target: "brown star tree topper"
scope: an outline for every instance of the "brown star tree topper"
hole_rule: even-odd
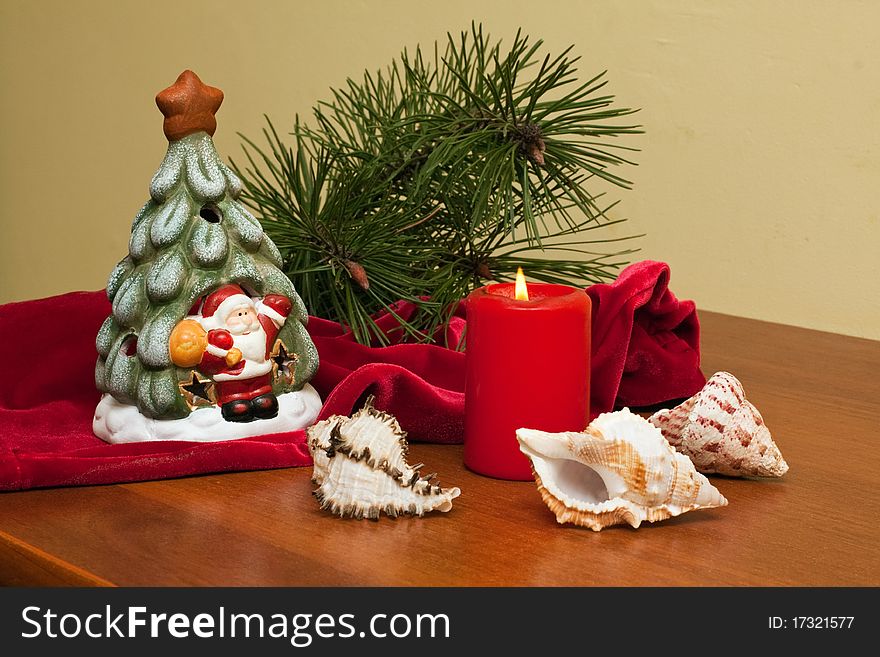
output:
[[[215,115],[223,100],[224,96],[221,90],[204,84],[196,74],[190,70],[184,70],[173,84],[156,95],[156,103],[165,118],[163,127],[164,133],[169,141],[175,141],[194,133],[204,132],[213,137],[217,126]]]

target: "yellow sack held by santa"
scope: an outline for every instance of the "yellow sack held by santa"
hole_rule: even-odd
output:
[[[169,349],[172,362],[178,367],[189,368],[197,366],[201,361],[208,344],[207,333],[203,327],[196,320],[184,319],[177,324],[171,334],[169,342]]]

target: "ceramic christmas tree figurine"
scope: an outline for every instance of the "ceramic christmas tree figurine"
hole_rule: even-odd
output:
[[[97,436],[111,442],[172,439],[210,441],[288,431],[312,424],[322,403],[308,382],[318,366],[317,352],[305,328],[307,311],[288,278],[282,273],[280,253],[256,220],[238,200],[242,183],[218,157],[211,138],[216,128],[215,114],[224,98],[221,90],[205,85],[192,71],[184,71],[173,85],[157,95],[156,102],[165,117],[164,132],[169,141],[168,151],[150,186],[150,198],[134,219],[128,254],[111,273],[106,289],[113,308],[97,335],[96,384],[104,394],[94,416],[93,429]]]

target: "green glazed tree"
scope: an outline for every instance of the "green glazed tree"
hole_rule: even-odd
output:
[[[204,85],[194,73],[186,70],[172,86],[158,94],[156,101],[165,116],[164,131],[170,142],[166,156],[150,184],[150,197],[133,221],[128,255],[111,272],[106,289],[113,313],[102,324],[95,343],[99,354],[95,375],[97,387],[124,404],[136,405],[142,415],[162,420],[186,417],[199,406],[214,404],[207,396],[193,395],[188,385],[199,378],[193,369],[174,365],[169,350],[169,338],[180,321],[192,313],[204,297],[225,284],[237,284],[249,296],[283,295],[292,305],[288,321],[284,322],[277,336],[296,363],[283,377],[273,370],[272,387],[275,394],[300,390],[318,368],[318,354],[305,328],[308,313],[289,279],[281,272],[282,261],[278,250],[249,211],[238,201],[243,187],[238,177],[221,161],[211,140],[217,125],[214,115],[223,99],[221,90]]]

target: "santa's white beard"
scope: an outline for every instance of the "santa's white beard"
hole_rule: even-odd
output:
[[[243,369],[236,374],[219,373],[211,377],[216,381],[244,380],[267,374],[272,371],[272,361],[266,356],[267,344],[267,335],[261,324],[257,324],[257,328],[246,334],[232,334],[234,347],[238,348],[242,353],[242,358],[245,364]]]
[[[266,362],[267,336],[261,324],[257,323],[257,328],[244,335],[233,335],[233,340],[234,346],[240,350],[244,359],[256,363]]]

